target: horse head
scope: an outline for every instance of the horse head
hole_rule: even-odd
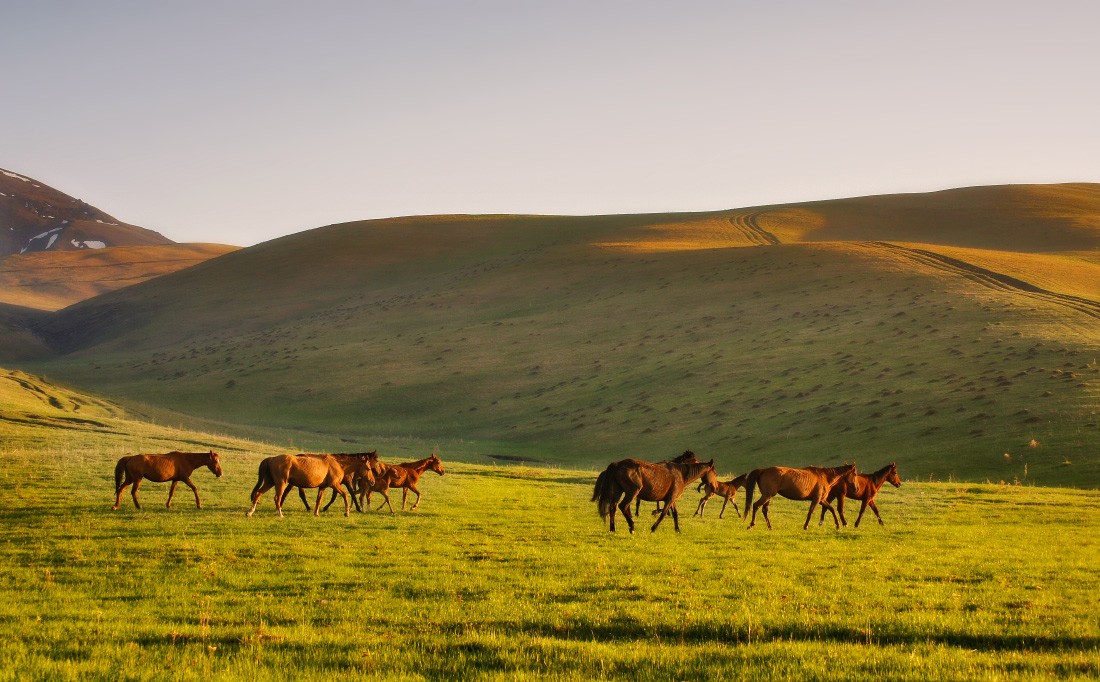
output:
[[[441,476],[445,474],[445,471],[440,459],[434,452],[429,459],[427,469],[435,472]]]
[[[902,483],[897,471],[896,463],[890,463],[887,475],[886,480],[896,488],[901,488]]]
[[[209,453],[209,460],[207,464],[208,467],[219,479],[223,473],[220,461],[220,456],[212,450]]]
[[[361,453],[356,455],[357,465],[357,473],[367,480],[369,485],[373,486],[376,482],[376,478],[371,458],[372,454],[376,463],[377,459],[377,451],[367,453]]]
[[[679,463],[694,463],[698,462],[697,456],[693,451],[689,450],[685,450],[685,452],[671,461]]]

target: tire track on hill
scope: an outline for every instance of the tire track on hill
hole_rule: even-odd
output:
[[[1063,306],[1096,318],[1100,319],[1100,302],[1082,297],[1059,293],[1047,290],[1005,274],[983,268],[967,262],[931,251],[885,242],[866,242],[871,246],[898,254],[916,263],[965,278],[989,289],[1011,293]]]
[[[758,219],[763,212],[755,211],[753,212],[739,213],[729,217],[729,223],[752,243],[758,245],[777,245],[781,243],[775,235],[762,228],[759,224]]]

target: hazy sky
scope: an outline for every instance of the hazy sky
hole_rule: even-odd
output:
[[[715,209],[860,195],[1018,182],[1100,181],[1100,2],[777,1],[745,2],[638,1],[310,2],[0,0],[0,57],[5,68],[0,97],[0,167],[33,177],[125,220],[160,231],[171,239],[247,245],[304,229],[356,219],[430,213],[608,213]]]

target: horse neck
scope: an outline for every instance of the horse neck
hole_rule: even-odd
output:
[[[198,453],[178,453],[183,456],[181,458],[192,470],[208,465],[210,458],[210,453],[202,452]]]
[[[707,469],[712,468],[712,463],[707,463],[694,462],[688,463],[673,464],[672,466],[680,470],[681,475],[685,482],[689,482],[697,479],[705,473]]]
[[[414,462],[405,463],[401,465],[403,468],[415,471],[419,474],[424,472],[427,468],[432,458],[428,457]]]
[[[890,468],[889,464],[880,470],[866,476],[866,477],[876,492],[883,486],[889,473]]]

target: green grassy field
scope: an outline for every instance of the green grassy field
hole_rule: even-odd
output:
[[[986,484],[905,482],[901,489],[884,488],[879,500],[887,526],[801,531],[806,505],[782,500],[773,504],[774,531],[748,529],[732,515],[688,519],[698,497],[693,490],[683,498],[682,534],[667,523],[654,534],[608,534],[589,499],[596,470],[455,464],[443,451],[447,475],[425,477],[422,507],[413,513],[327,514],[315,519],[289,499],[287,518],[277,519],[269,495],[253,519],[244,517],[259,458],[287,448],[143,423],[114,405],[31,380],[37,392],[10,383],[3,395],[0,527],[0,679],[309,679],[313,678],[460,679],[714,679],[718,678],[915,680],[1097,678],[1100,674],[1100,499],[1094,491]],[[222,452],[225,476],[195,473],[205,508],[196,511],[189,491],[179,490],[172,510],[165,510],[166,484],[144,484],[140,513],[129,503],[112,513],[113,463],[123,453],[211,447]],[[392,461],[427,454],[396,442],[382,456]],[[67,409],[42,407],[51,397]]]

